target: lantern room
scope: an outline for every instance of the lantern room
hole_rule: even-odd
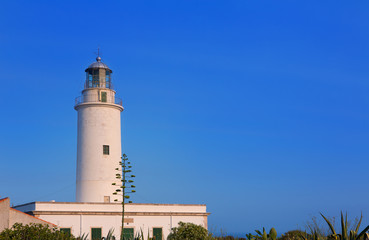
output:
[[[86,76],[85,89],[92,88],[104,88],[113,89],[112,83],[111,82],[111,78],[112,70],[105,64],[101,62],[101,57],[97,57],[95,62],[90,65],[85,71],[86,72]]]

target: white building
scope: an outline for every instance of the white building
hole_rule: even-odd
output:
[[[117,203],[83,203],[61,202],[33,202],[15,207],[16,209],[55,224],[65,231],[71,232],[74,236],[79,236],[84,233],[88,233],[90,237],[95,237],[101,239],[102,236],[106,236],[109,230],[114,229],[115,236],[119,238],[121,222],[121,204]],[[150,237],[156,236],[156,239],[166,239],[169,233],[171,228],[177,226],[179,221],[190,222],[207,227],[207,218],[206,205],[163,204],[146,204],[132,203],[126,205],[125,220],[124,218],[125,226],[124,227],[125,235],[134,235],[142,231],[145,238],[149,233]]]
[[[76,98],[75,108],[78,113],[77,157],[76,202],[33,202],[13,207],[18,210],[55,224],[63,230],[71,233],[76,236],[89,233],[89,239],[100,239],[107,234],[110,229],[114,229],[115,236],[119,237],[121,230],[122,205],[112,201],[116,197],[113,193],[117,187],[111,183],[122,184],[114,177],[121,158],[121,126],[120,115],[123,110],[122,101],[116,97],[116,93],[113,87],[111,79],[112,70],[97,57],[95,62],[86,69],[86,79],[84,88],[80,97]],[[172,227],[176,227],[180,221],[185,222],[190,222],[207,227],[207,218],[206,205],[166,204],[148,204],[130,203],[125,206],[124,232],[125,236],[133,236],[142,231],[145,238],[148,234],[156,239],[166,239]]]

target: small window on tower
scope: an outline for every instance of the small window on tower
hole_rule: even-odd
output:
[[[105,155],[109,155],[109,145],[103,145],[103,154]]]

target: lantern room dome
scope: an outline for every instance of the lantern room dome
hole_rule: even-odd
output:
[[[96,59],[96,62],[93,63],[89,65],[89,67],[84,71],[86,72],[90,69],[105,69],[111,72],[112,72],[112,71],[105,63],[101,62],[101,57],[98,56]]]

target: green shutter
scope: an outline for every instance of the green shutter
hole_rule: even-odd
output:
[[[101,232],[101,228],[91,228],[91,236],[92,240],[100,240],[101,238],[102,233]]]
[[[105,92],[101,92],[101,102],[107,102],[107,93]]]
[[[153,228],[153,234],[154,240],[162,240],[162,228]]]
[[[62,232],[70,235],[71,233],[71,228],[60,228],[61,233]]]
[[[134,238],[134,229],[132,228],[124,228],[123,230],[123,234],[124,240],[133,240]]]

